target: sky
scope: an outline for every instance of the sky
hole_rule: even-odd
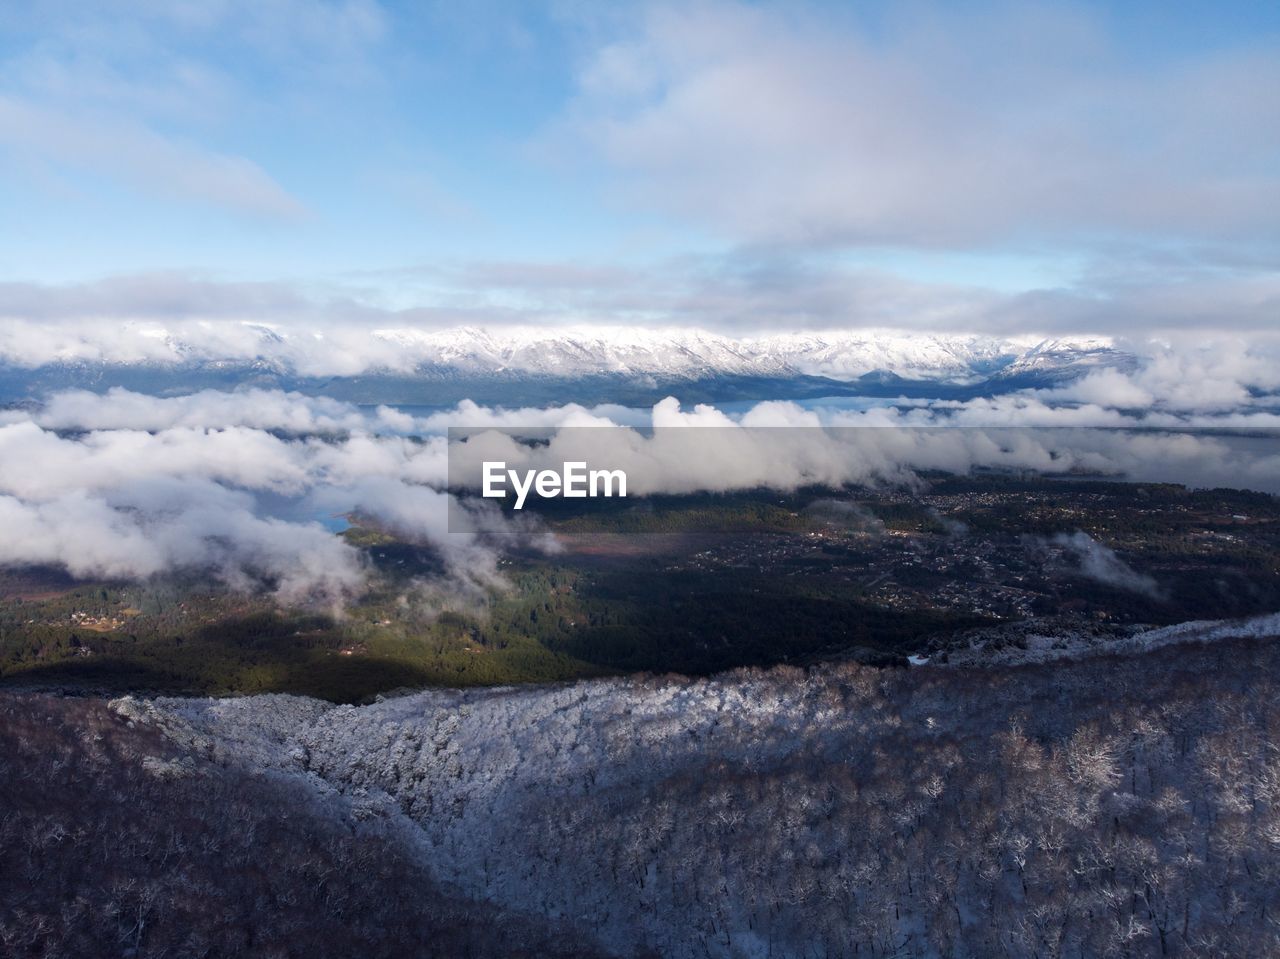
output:
[[[1280,5],[1262,2],[986,3],[641,3],[337,0],[38,0],[0,8],[0,321],[45,323],[177,318],[348,325],[673,324],[733,332],[880,327],[956,332],[1267,331],[1277,326],[1280,297]]]

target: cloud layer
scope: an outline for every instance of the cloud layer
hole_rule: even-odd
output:
[[[233,589],[271,588],[283,602],[339,602],[362,591],[366,578],[358,553],[324,526],[328,517],[355,513],[439,553],[455,589],[485,589],[499,584],[497,556],[512,545],[555,548],[534,522],[511,523],[485,502],[456,506],[448,487],[477,483],[484,460],[504,460],[510,468],[558,470],[566,460],[627,472],[629,495],[872,484],[914,484],[921,469],[966,473],[980,466],[1058,474],[1085,471],[1144,480],[1280,491],[1280,414],[1240,405],[1242,376],[1275,377],[1274,368],[1221,364],[1201,355],[1199,367],[1160,361],[1126,374],[1104,370],[1064,388],[927,406],[896,402],[856,409],[765,402],[731,415],[706,404],[686,408],[672,397],[645,411],[614,406],[501,409],[469,403],[423,415],[389,407],[365,409],[333,400],[271,390],[211,391],[161,398],[117,389],[102,395],[81,391],[58,392],[33,408],[0,412],[0,565],[53,564],[82,577],[144,578],[180,569],[208,569]],[[1104,549],[1076,537],[1057,544],[1075,552],[1082,572],[1139,592],[1149,587],[1117,566]],[[550,436],[545,445],[524,446],[510,435],[534,429]],[[1191,395],[1179,388],[1195,371],[1203,385]],[[1249,426],[1250,436],[1222,435],[1223,426]],[[465,443],[446,432],[457,425],[471,428]]]
[[[545,443],[530,445],[519,441],[522,431],[481,430],[450,446],[449,477],[454,486],[478,490],[485,462],[499,461],[516,470],[561,470],[563,462],[586,462],[588,469],[624,470],[630,495],[747,490],[762,487],[790,490],[812,485],[838,488],[845,485],[914,484],[917,471],[940,471],[964,475],[980,467],[1061,475],[1077,473],[1206,487],[1242,487],[1280,493],[1280,430],[1255,431],[1247,438],[1141,428],[1139,420],[1115,411],[1109,425],[1129,429],[1097,428],[1075,410],[1066,410],[1055,424],[1054,408],[1045,406],[1043,421],[1035,426],[983,425],[944,416],[904,416],[893,410],[846,411],[804,409],[792,403],[761,403],[735,418],[705,404],[686,411],[672,398],[653,407],[651,431],[562,425]]]
[[[119,275],[93,281],[60,283],[0,282],[0,361],[28,365],[55,360],[109,358],[121,362],[174,360],[173,341],[191,343],[201,356],[229,360],[275,348],[262,340],[264,331],[290,339],[289,350],[301,363],[334,372],[354,372],[369,365],[396,366],[403,345],[379,337],[379,331],[404,331],[410,338],[435,336],[462,328],[485,328],[505,336],[510,330],[609,337],[637,327],[666,331],[671,340],[690,329],[742,339],[801,333],[882,336],[886,330],[904,334],[1030,338],[1070,335],[1145,338],[1208,332],[1274,340],[1280,308],[1280,271],[1264,264],[1229,269],[1177,258],[1145,264],[1132,254],[1062,281],[1030,281],[1016,290],[984,287],[981,276],[967,282],[910,276],[910,270],[845,262],[813,262],[789,256],[738,253],[728,256],[655,261],[620,270],[553,262],[477,263],[404,269],[340,282],[251,282],[179,271]]]
[[[799,330],[903,329],[1004,335],[1134,335],[1208,328],[1256,334],[1274,328],[1280,301],[1280,97],[1280,58],[1274,14],[1123,5],[986,2],[956,10],[928,1],[890,9],[822,3],[645,0],[621,5],[384,4],[371,0],[224,0],[202,4],[47,0],[0,9],[0,174],[13,184],[3,210],[20,228],[1,251],[15,280],[0,284],[0,357],[164,359],[165,343],[145,338],[157,326],[231,359],[253,348],[243,323],[290,329],[316,370],[356,372],[371,361],[395,364],[397,348],[371,341],[370,331],[557,325],[717,329],[738,335]],[[456,95],[424,112],[444,88]]]
[[[286,439],[263,429],[232,425],[213,428],[171,426],[151,432],[130,428],[98,429],[66,436],[21,419],[0,429],[0,512],[7,532],[0,545],[0,562],[7,564],[54,564],[82,577],[142,578],[179,569],[208,569],[235,589],[268,586],[285,602],[336,602],[359,591],[365,579],[358,554],[320,522],[331,512],[359,511],[412,540],[432,545],[462,582],[492,576],[492,562],[468,535],[445,536],[443,494],[423,484],[441,485],[443,450],[439,442],[420,442],[363,433],[328,442],[317,438]],[[136,419],[137,397],[114,397],[125,418]],[[228,408],[209,409],[203,419],[214,420]],[[297,426],[296,416],[286,415],[279,420]]]
[[[961,11],[914,5],[909,16],[888,16],[875,37],[865,24],[806,7],[715,2],[691,5],[659,4],[646,8],[632,35],[599,49],[583,71],[571,129],[615,166],[632,174],[632,187],[644,200],[754,243],[950,246],[1014,240],[1087,240],[1123,235],[1221,242],[1273,237],[1272,225],[1280,214],[1280,170],[1275,161],[1280,125],[1280,99],[1258,93],[1280,87],[1280,56],[1271,38],[1211,53],[1141,62],[1113,44],[1099,16],[1081,8],[1044,4],[998,5]]]

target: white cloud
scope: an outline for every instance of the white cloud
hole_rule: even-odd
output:
[[[1280,211],[1280,171],[1275,160],[1280,122],[1280,55],[1267,37],[1240,48],[1161,61],[1137,60],[1109,42],[1098,20],[1080,7],[1005,4],[985,10],[913,6],[911,18],[887,16],[875,38],[845,17],[811,7],[715,2],[650,5],[628,36],[599,50],[580,75],[579,99],[560,132],[598,152],[623,175],[643,202],[695,219],[742,242],[930,246],[1072,238],[1089,242],[1119,235],[1250,241],[1268,237]]]
[[[1080,572],[1087,577],[1122,590],[1141,594],[1153,598],[1160,598],[1161,592],[1158,584],[1152,577],[1135,571],[1110,548],[1096,541],[1086,533],[1078,531],[1072,534],[1059,534],[1051,541],[1056,545],[1065,547],[1078,558]]]
[[[161,360],[175,357],[174,344],[189,343],[205,358],[229,359],[281,351],[283,343],[262,343],[272,336],[287,340],[289,357],[299,368],[318,373],[356,373],[373,365],[402,368],[431,345],[433,336],[464,328],[490,330],[498,344],[568,331],[584,342],[613,341],[630,329],[662,330],[674,342],[692,330],[749,339],[780,333],[864,333],[870,340],[883,340],[885,331],[946,336],[1026,337],[1098,335],[1147,336],[1201,330],[1255,335],[1274,334],[1280,303],[1280,272],[1260,264],[1229,270],[1181,262],[1163,270],[1149,264],[1086,270],[1071,285],[1017,292],[918,279],[844,263],[742,253],[729,256],[659,261],[627,270],[554,263],[469,264],[460,267],[383,272],[315,283],[254,281],[175,271],[117,275],[91,281],[59,283],[0,282],[0,358],[28,365],[59,359]]]
[[[298,434],[343,432],[370,427],[371,419],[347,402],[275,390],[247,389],[230,392],[211,390],[171,397],[158,397],[114,387],[102,395],[85,390],[61,391],[49,397],[35,416],[35,422],[47,429],[160,431],[179,427],[196,429],[238,427],[289,432]],[[389,431],[412,432],[416,421],[387,407],[375,413],[375,422],[385,418],[402,429]]]
[[[0,24],[13,38],[32,38],[34,42],[14,42],[0,60],[0,158],[9,157],[7,172],[13,179],[35,170],[37,178],[60,183],[66,171],[126,186],[136,195],[199,204],[255,218],[294,220],[309,215],[305,205],[264,168],[264,161],[251,155],[259,144],[226,147],[231,121],[273,109],[295,117],[305,97],[368,81],[379,74],[374,53],[388,32],[385,13],[375,0],[253,0],[216,0],[207,3],[97,2],[46,0],[0,11]],[[220,54],[223,49],[236,51],[230,60]]]
[[[123,428],[59,435],[22,418],[0,427],[0,511],[8,529],[0,548],[0,563],[59,563],[76,575],[143,577],[178,568],[209,568],[231,586],[246,587],[267,576],[283,601],[338,600],[359,590],[364,579],[357,553],[316,521],[328,512],[360,511],[441,552],[450,569],[470,583],[488,555],[473,536],[446,536],[444,510],[410,505],[445,497],[422,483],[444,484],[443,441],[417,442],[362,433],[328,442],[318,439],[285,439],[261,429],[233,425],[216,428],[171,426],[152,432]],[[240,419],[251,396],[232,398],[203,394],[175,405],[188,420]],[[113,412],[135,424],[146,398],[116,392],[98,412],[80,405],[101,424]],[[61,424],[70,424],[82,394],[52,401]],[[270,505],[280,499],[297,504],[289,517],[273,516]],[[299,426],[298,412],[281,396],[283,421]],[[360,412],[348,407],[345,421],[359,422]],[[192,410],[199,402],[209,406],[202,414]],[[258,419],[269,420],[271,413],[263,408]],[[332,414],[332,404],[317,404]]]
[[[253,514],[251,500],[208,481],[170,481],[158,484],[155,480],[133,484],[104,496],[76,490],[34,502],[0,493],[0,520],[7,532],[0,546],[0,564],[58,564],[77,577],[143,578],[180,568],[210,570],[231,587],[247,589],[268,578],[282,602],[336,602],[357,592],[363,580],[357,553],[317,524],[292,523]],[[155,496],[162,498],[166,508],[156,509]]]
[[[1087,375],[1067,386],[1045,392],[1045,397],[1065,401],[1074,401],[1101,407],[1131,409],[1147,409],[1155,400],[1155,396],[1135,382],[1133,377],[1115,369],[1104,369]]]
[[[498,586],[497,552],[515,543],[553,549],[544,532],[482,508],[450,512],[449,478],[479,475],[479,461],[500,458],[515,468],[556,467],[570,459],[626,470],[630,495],[871,483],[913,483],[915,470],[968,471],[978,465],[1052,472],[1086,469],[1149,480],[1280,490],[1280,457],[1264,438],[1241,446],[1227,437],[1146,430],[1054,430],[1046,426],[1267,425],[1257,415],[1139,416],[1101,404],[1107,397],[1128,399],[1124,383],[1098,380],[1086,388],[1099,402],[1064,406],[1050,391],[916,409],[806,410],[793,403],[762,403],[733,416],[706,404],[687,409],[671,398],[644,412],[572,406],[502,411],[469,403],[424,418],[389,409],[368,411],[326,399],[262,390],[156,398],[116,389],[99,398],[77,391],[54,395],[40,408],[8,411],[0,420],[0,564],[60,564],[78,576],[145,577],[179,568],[208,568],[230,586],[249,589],[271,581],[283,602],[336,601],[361,591],[364,574],[357,554],[316,520],[354,511],[439,552],[454,588],[469,592]],[[554,430],[548,446],[518,446],[499,430],[519,427]],[[448,449],[444,429],[465,424],[479,429],[463,448]],[[1080,554],[1087,568],[1106,572],[1105,557]],[[599,429],[615,422],[658,427],[651,435],[631,428]]]
[[[305,207],[255,163],[244,157],[220,152],[166,136],[126,118],[96,116],[39,105],[15,97],[0,95],[0,145],[23,157],[70,168],[108,174],[146,192],[158,192],[255,216],[296,218],[305,214]]]
[[[762,487],[791,490],[807,486],[914,484],[916,472],[935,470],[963,474],[979,467],[1062,475],[1078,472],[1152,482],[1178,482],[1200,487],[1229,486],[1280,492],[1280,442],[1266,434],[1242,444],[1209,433],[1157,430],[1142,418],[1095,406],[1058,408],[1024,396],[1013,409],[984,402],[958,403],[948,410],[807,411],[794,404],[764,403],[735,418],[705,404],[686,412],[673,397],[653,407],[651,435],[630,429],[559,428],[545,445],[526,445],[497,430],[477,434],[449,450],[450,479],[456,485],[479,489],[484,461],[501,461],[514,470],[560,470],[564,462],[585,461],[590,469],[624,470],[630,495],[746,490]],[[1079,429],[1099,426],[1125,427],[1129,429]]]

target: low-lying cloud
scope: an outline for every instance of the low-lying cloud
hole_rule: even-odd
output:
[[[559,468],[564,461],[583,460],[627,472],[629,495],[918,483],[921,470],[963,473],[989,468],[1063,475],[1071,472],[1280,491],[1280,457],[1274,435],[1146,429],[1153,417],[1095,403],[1071,403],[1065,391],[1017,396],[1004,406],[989,400],[924,408],[903,405],[850,410],[765,401],[733,415],[709,405],[683,406],[672,397],[646,410],[573,406],[505,410],[469,403],[424,415],[388,407],[365,409],[328,399],[263,389],[160,398],[115,389],[101,396],[78,390],[55,394],[34,409],[6,411],[0,421],[0,565],[59,565],[76,576],[142,579],[176,570],[205,569],[235,589],[272,589],[283,603],[338,603],[362,592],[367,578],[360,554],[326,526],[329,517],[354,514],[438,553],[455,592],[462,594],[500,587],[499,555],[511,547],[556,548],[532,517],[513,521],[486,502],[457,505],[448,487],[459,469],[478,477],[482,460],[504,460],[513,468]],[[1082,574],[1149,595],[1155,588],[1099,544],[1076,535],[1057,544],[1075,553]],[[1108,372],[1075,395],[1126,403],[1137,381],[1115,382]],[[512,437],[521,431],[538,430],[550,439],[533,447]],[[470,427],[465,444],[444,432],[456,424]],[[1096,425],[1130,427],[1126,429],[1050,429]],[[1209,423],[1233,422],[1230,417],[1208,416]],[[1003,427],[1017,418],[1033,426]],[[1181,427],[1190,419],[1167,414]]]
[[[1271,432],[1242,437],[1195,432],[1137,429],[1121,420],[1129,429],[1097,429],[1050,423],[1029,427],[948,425],[945,420],[916,421],[862,412],[818,412],[787,403],[760,404],[735,420],[711,406],[699,405],[686,411],[672,398],[653,407],[651,431],[563,427],[538,445],[522,442],[521,431],[489,430],[450,445],[450,481],[459,488],[479,489],[484,462],[504,462],[509,469],[559,471],[564,462],[586,462],[588,469],[624,470],[630,495],[726,492],[764,488],[791,490],[803,487],[884,484],[914,485],[923,470],[965,475],[979,468],[1057,475],[1090,475],[1148,481],[1179,482],[1201,487],[1228,486],[1280,492],[1280,435]]]
[[[34,500],[0,494],[0,522],[5,530],[0,562],[10,565],[56,565],[81,578],[140,579],[177,570],[206,570],[230,587],[247,591],[269,586],[283,603],[335,602],[358,591],[363,577],[358,555],[318,524],[302,524],[256,515],[251,497],[210,481],[139,479],[106,492],[70,491]]]
[[[1062,547],[1074,555],[1079,565],[1079,572],[1086,577],[1114,588],[1143,595],[1158,600],[1162,595],[1158,584],[1152,577],[1135,571],[1110,548],[1080,530],[1070,534],[1058,534],[1050,540],[1054,545]]]
[[[0,426],[0,513],[7,533],[0,542],[0,564],[55,564],[80,577],[142,578],[179,569],[208,569],[229,586],[248,589],[268,584],[283,602],[337,602],[360,591],[364,578],[359,552],[331,533],[321,521],[332,513],[358,512],[414,541],[427,543],[439,552],[450,574],[467,581],[491,576],[492,561],[471,535],[444,535],[442,493],[423,484],[441,485],[444,473],[442,441],[359,434],[328,441],[314,437],[287,439],[262,429],[237,426],[218,428],[169,427],[152,432],[129,428],[62,435],[28,420]],[[281,502],[290,505],[283,516],[272,513]]]

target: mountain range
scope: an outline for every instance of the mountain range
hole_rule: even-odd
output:
[[[301,332],[240,323],[229,334],[196,326],[171,330],[125,326],[117,339],[102,343],[77,340],[49,356],[31,358],[0,350],[0,399],[20,399],[58,388],[119,386],[163,393],[248,384],[302,390],[361,402],[446,403],[465,397],[492,402],[591,401],[646,402],[674,390],[689,400],[759,399],[824,395],[972,396],[1061,383],[1102,367],[1130,368],[1137,360],[1106,337],[1055,338],[919,334],[883,331],[788,333],[739,338],[695,329],[379,329],[336,337],[321,330]]]

